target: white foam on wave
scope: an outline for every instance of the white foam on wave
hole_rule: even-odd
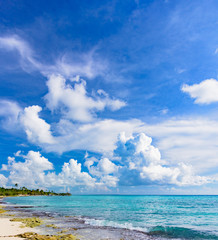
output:
[[[104,220],[94,219],[84,218],[82,219],[86,222],[84,223],[87,224],[94,226],[105,227],[110,227],[126,229],[139,231],[144,232],[148,232],[148,229],[146,228],[136,227],[132,225],[133,224],[127,222],[123,223],[119,223],[112,221]]]

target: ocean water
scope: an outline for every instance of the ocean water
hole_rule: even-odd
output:
[[[107,232],[108,239],[116,239],[116,235],[124,239],[218,239],[218,196],[126,196],[108,195],[104,196],[98,195],[84,195],[82,196],[54,196],[48,197],[44,196],[24,197],[14,197],[4,199],[12,206],[22,210],[26,209],[26,213],[43,214],[55,217],[56,221],[62,226],[72,227],[80,229],[80,234],[86,234],[92,239],[90,231],[94,228],[93,239],[103,239],[97,236],[103,230]]]

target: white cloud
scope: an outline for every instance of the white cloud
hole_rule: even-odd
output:
[[[55,138],[56,144],[43,144],[42,147],[47,151],[57,152],[61,153],[67,151],[75,149],[85,149],[83,150],[98,152],[107,155],[112,152],[115,147],[115,142],[116,144],[118,134],[122,131],[125,131],[128,136],[135,132],[141,132],[143,128],[141,121],[135,119],[127,121],[120,121],[108,119],[91,123],[85,124],[74,124],[67,120],[62,119],[55,127],[57,137]]]
[[[130,185],[163,184],[171,184],[180,186],[193,185],[201,185],[212,181],[212,179],[208,177],[203,177],[195,175],[191,167],[183,163],[178,164],[176,167],[170,166],[167,162],[162,160],[160,153],[158,149],[151,145],[152,139],[143,133],[142,133],[134,137],[126,138],[124,133],[121,135],[117,143],[117,147],[114,152],[116,156],[120,157],[121,166],[124,168],[120,170],[122,174],[120,180],[122,185]]]
[[[24,71],[29,72],[36,69],[40,70],[43,66],[36,60],[33,52],[31,48],[27,42],[26,42],[18,36],[16,35],[12,35],[14,36],[10,36],[0,37],[0,48],[4,50],[11,51],[16,51],[19,53],[20,57],[20,64]]]
[[[116,140],[119,133],[125,131],[128,137],[135,133],[145,132],[154,138],[158,147],[162,154],[164,159],[168,161],[169,165],[174,166],[182,162],[187,165],[191,164],[197,173],[203,174],[207,174],[211,171],[215,171],[217,167],[218,155],[217,143],[218,139],[218,122],[206,119],[191,119],[171,120],[156,124],[146,124],[138,120],[121,121],[111,120],[99,120],[95,122],[87,124],[75,124],[70,121],[62,119],[58,124],[52,126],[53,132],[51,130],[50,125],[40,118],[38,114],[41,109],[39,106],[33,106],[28,108],[23,111],[16,103],[7,101],[2,101],[1,114],[6,117],[11,116],[12,122],[23,128],[26,132],[30,141],[38,145],[48,152],[56,152],[61,153],[76,149],[82,149],[102,153],[106,157],[110,159],[112,157],[112,152],[115,148]],[[149,148],[143,145],[146,141],[141,141],[141,147],[137,144],[138,152],[145,156],[151,154],[156,161],[159,162],[159,150],[148,144],[150,138],[146,137]],[[137,168],[136,163],[130,160],[128,168],[133,170]],[[145,148],[149,149],[146,154]],[[151,159],[149,156],[145,159]],[[20,121],[16,122],[17,118]],[[9,129],[13,129],[11,126]],[[161,162],[164,162],[162,158]]]
[[[93,158],[87,158],[84,164],[88,169],[90,174],[96,176],[100,177],[100,176],[112,174],[117,173],[119,167],[116,165],[111,161],[107,158],[101,158],[98,162],[98,160],[92,157]],[[95,164],[96,163],[98,164]]]
[[[24,161],[16,161],[15,157],[8,157],[8,164],[3,164],[1,170],[9,172],[8,182],[12,184],[18,183],[19,186],[25,186],[34,188],[44,187],[42,188],[55,187],[79,187],[105,189],[106,190],[111,187],[116,187],[120,185],[133,185],[131,186],[154,184],[168,185],[187,186],[200,185],[212,182],[216,178],[205,177],[199,176],[195,174],[191,166],[183,163],[175,164],[173,166],[162,160],[158,149],[151,145],[152,139],[143,133],[134,136],[126,137],[123,132],[117,142],[117,147],[114,152],[114,159],[116,159],[116,164],[109,159],[104,157],[99,160],[95,158],[87,157],[83,165],[74,159],[64,163],[60,173],[56,174],[53,168],[53,164],[49,160],[42,156],[39,152],[29,151],[27,155],[22,155],[21,152],[15,154],[16,157],[24,159]],[[1,178],[5,185],[8,180],[3,177]],[[88,172],[83,171],[83,167],[87,167]]]
[[[52,170],[53,168],[53,164],[43,157],[39,152],[29,151],[29,153],[25,156],[22,157],[26,160],[23,162],[19,161],[17,162],[14,157],[8,157],[8,164],[3,164],[2,166],[2,170],[5,171],[9,171],[10,173],[9,177],[7,178],[12,182],[10,183],[14,184],[18,183],[19,186],[26,186],[31,187],[46,186],[47,184],[45,171]]]
[[[107,158],[103,158],[98,162],[97,169],[103,174],[108,174],[115,173],[118,169],[118,167],[112,162]]]
[[[70,163],[64,163],[63,168],[62,166],[62,171],[57,177],[58,181],[59,181],[63,184],[61,185],[74,186],[80,185],[79,186],[83,185],[87,187],[93,187],[95,186],[95,182],[96,180],[90,176],[87,172],[82,172],[81,167],[81,163],[77,163],[77,160],[72,159],[68,162]]]
[[[167,167],[159,165],[151,165],[147,167],[143,167],[141,172],[140,175],[141,177],[146,179],[147,178],[154,182],[158,182],[162,184],[172,184],[180,186],[189,186],[202,185],[213,181],[213,179],[209,177],[201,176],[194,175],[192,167],[190,165],[186,165],[182,163],[177,166],[179,167]]]
[[[159,164],[161,161],[161,157],[160,153],[158,149],[151,145],[152,141],[152,139],[144,134],[145,133],[141,133],[135,136],[127,137],[125,136],[125,132],[124,132],[120,134],[117,144],[117,147],[114,152],[117,156],[121,157],[122,161],[126,162],[131,163],[132,161],[137,162],[137,165],[144,166],[144,165],[155,164]]]
[[[93,48],[92,50],[86,53],[82,53],[78,54],[74,53],[73,56],[67,55],[66,54],[57,60],[53,66],[50,66],[43,70],[43,71],[46,75],[55,74],[60,74],[66,77],[71,77],[77,75],[91,79],[92,79],[97,76],[102,74],[107,68],[107,63],[106,61],[102,59],[98,59],[98,57],[96,53],[96,48]]]
[[[118,181],[119,183],[119,178],[115,176],[107,175],[103,175],[101,178],[102,185],[105,185],[109,187],[117,187]]]
[[[12,35],[14,36],[0,37],[0,48],[2,48],[8,50],[17,50],[21,56],[21,57],[29,59],[33,58],[32,57],[32,51],[27,43],[20,38],[16,35]]]
[[[19,127],[17,125],[18,121],[18,117],[20,113],[22,110],[21,108],[16,102],[7,100],[0,100],[0,117],[4,118],[3,119],[1,122],[1,127],[9,131],[13,131],[17,128]]]
[[[25,108],[23,112],[20,116],[20,121],[23,126],[26,133],[29,141],[35,143],[39,144],[38,143],[42,144],[44,143],[51,144],[56,142],[52,136],[50,129],[50,125],[44,121],[44,120],[39,117],[39,112],[43,109],[37,105],[34,106],[32,106]]]
[[[55,60],[53,64],[42,63],[37,59],[36,55],[32,49],[27,42],[23,39],[16,35],[0,37],[0,49],[4,51],[4,50],[11,51],[17,51],[20,56],[20,64],[23,70],[27,72],[31,71],[36,70],[40,71],[43,75],[47,77],[53,74],[60,74],[66,77],[72,78],[70,77],[77,75],[91,79],[102,74],[106,70],[107,66],[107,62],[102,59],[98,59],[96,52],[97,48],[92,48],[89,52],[85,53],[74,53],[73,56],[66,55],[59,57]]]
[[[191,98],[193,98],[195,99],[194,103],[199,104],[209,104],[214,102],[218,102],[218,81],[214,79],[207,79],[198,84],[190,85],[183,85],[181,89],[182,91],[189,94]]]
[[[34,188],[40,188],[38,187],[44,188],[54,186],[58,187],[69,186],[73,187],[78,186],[95,187],[95,179],[90,176],[87,172],[82,172],[80,163],[77,163],[77,160],[71,159],[68,163],[64,163],[62,167],[62,171],[57,175],[53,170],[53,164],[46,158],[42,156],[39,152],[29,151],[27,155],[19,156],[25,160],[23,161],[18,161],[13,157],[8,157],[8,164],[3,164],[1,171],[8,171],[9,175],[8,180],[13,184],[17,183],[20,186],[24,186]],[[7,178],[0,175],[0,181],[6,183]]]
[[[206,173],[211,170],[217,168],[218,157],[218,150],[217,146],[218,138],[218,122],[214,120],[203,119],[193,118],[188,119],[174,119],[155,124],[145,124],[146,133],[156,140],[156,144],[165,159],[171,164],[182,162],[184,163],[193,165],[196,171],[202,173]]]
[[[82,171],[82,166],[76,159],[71,159],[67,162],[63,163],[60,174],[56,174],[53,168],[53,164],[46,158],[42,156],[39,152],[29,151],[27,155],[23,155],[19,154],[16,158],[20,158],[21,161],[16,160],[15,157],[8,157],[8,164],[2,164],[1,171],[5,171],[9,172],[8,178],[1,174],[0,175],[0,184],[5,186],[7,182],[11,185],[17,184],[20,186],[24,186],[30,188],[68,187],[85,187],[85,189],[94,189],[108,190],[108,187],[116,187],[119,179],[116,176],[108,175],[117,167],[108,160],[103,159],[99,161],[99,166],[96,170],[100,171],[103,164],[104,172],[100,177],[90,173]],[[110,169],[105,169],[106,165],[110,167]]]
[[[2,115],[5,119],[4,126],[8,126],[7,130],[11,130],[18,126],[26,132],[29,141],[41,147],[48,152],[56,152],[61,153],[77,149],[82,149],[104,153],[109,153],[114,149],[118,134],[122,131],[126,131],[127,136],[135,132],[139,132],[143,131],[143,124],[141,121],[134,119],[126,121],[119,121],[110,119],[100,120],[96,120],[91,123],[73,123],[67,119],[62,119],[56,124],[53,123],[52,127],[44,120],[38,115],[42,109],[41,107],[37,105],[28,107],[22,110],[17,103],[7,101],[3,101],[2,106]],[[11,121],[8,120],[10,116]]]
[[[111,120],[102,120],[87,124],[74,124],[67,120],[62,119],[58,124],[52,126],[53,132],[51,130],[50,125],[40,118],[38,114],[41,109],[38,105],[27,108],[23,112],[17,103],[6,101],[1,101],[2,106],[1,110],[1,114],[5,119],[12,118],[9,130],[14,129],[12,125],[22,127],[27,134],[29,141],[33,142],[49,152],[56,152],[61,153],[77,149],[82,149],[102,153],[107,157],[112,158],[112,152],[115,148],[118,134],[124,131],[128,137],[135,133],[145,132],[154,138],[158,147],[162,153],[164,159],[166,159],[170,165],[175,165],[182,162],[187,165],[191,164],[198,173],[204,174],[213,171],[217,168],[218,154],[217,141],[218,143],[218,122],[206,119],[175,119],[156,124],[146,124],[138,120],[121,121]],[[141,155],[151,154],[159,162],[159,150],[150,146],[151,150],[145,152],[146,146],[142,146],[140,151],[138,146],[138,150]],[[135,169],[136,167],[134,162],[129,162],[128,168]],[[141,144],[145,143],[143,140]],[[1,126],[7,125],[6,123]]]
[[[103,111],[106,107],[113,111],[117,110],[124,106],[125,106],[125,102],[116,99],[114,100],[106,96],[101,97],[100,95],[95,97],[88,96],[86,89],[86,82],[83,80],[77,81],[73,83],[69,84],[66,83],[66,79],[60,75],[51,75],[48,80],[47,83],[48,88],[48,92],[45,97],[47,104],[48,108],[53,111],[59,109],[62,111],[67,118],[77,121],[85,122],[92,121],[94,117],[94,113],[98,111]]]

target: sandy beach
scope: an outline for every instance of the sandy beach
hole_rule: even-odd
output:
[[[17,239],[23,239],[18,237],[13,237],[19,234],[27,232],[31,232],[34,231],[30,228],[25,227],[23,228],[19,227],[23,224],[19,222],[11,222],[9,217],[2,217],[0,214],[0,239],[8,240]]]
[[[27,227],[21,227],[21,225],[24,225],[20,222],[13,222],[9,220],[13,218],[14,217],[7,216],[7,212],[5,213],[1,213],[0,216],[0,239],[8,240],[19,239],[23,239],[19,237],[15,237],[16,235],[21,234],[27,232],[33,232],[33,230],[31,228]],[[4,206],[0,204],[0,209],[4,209]],[[1,200],[4,198],[0,197],[0,201]]]

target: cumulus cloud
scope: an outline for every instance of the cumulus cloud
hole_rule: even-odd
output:
[[[87,158],[84,164],[88,169],[91,174],[95,176],[99,176],[111,174],[116,173],[118,170],[120,168],[107,158],[102,158],[98,161],[96,158],[92,157],[91,158]]]
[[[158,149],[151,145],[152,139],[143,133],[140,134],[134,137],[126,138],[125,134],[122,133],[117,143],[117,147],[114,151],[115,155],[119,157],[122,168],[121,171],[122,175],[120,177],[120,184],[125,185],[162,184],[170,184],[182,186],[191,185],[201,185],[212,181],[206,177],[196,176],[193,172],[191,166],[182,163],[175,167],[167,165],[167,162],[162,160],[160,153]]]
[[[110,175],[113,171],[114,174],[116,166],[111,163],[108,159],[96,160],[98,164],[96,168],[96,172],[99,171],[99,174],[95,174],[93,171],[87,172],[83,171],[81,163],[74,159],[70,159],[69,162],[64,162],[62,167],[60,173],[56,174],[55,170],[52,163],[46,158],[42,156],[39,152],[29,151],[27,155],[20,154],[15,154],[17,158],[13,157],[8,157],[8,164],[2,164],[1,171],[5,171],[9,172],[8,178],[1,174],[0,175],[0,184],[5,186],[7,182],[12,185],[16,184],[16,183],[20,186],[25,186],[31,188],[38,188],[61,187],[82,187],[88,189],[99,189],[108,190],[108,187],[117,187],[118,177]],[[108,165],[111,169],[105,169]],[[103,168],[104,172],[100,173]]]
[[[20,120],[24,128],[26,133],[29,140],[30,141],[34,143],[46,143],[51,144],[56,142],[52,136],[50,129],[50,125],[47,123],[42,119],[39,117],[39,113],[42,109],[40,106],[36,105],[34,106],[26,107],[20,117]]]
[[[190,85],[183,85],[181,89],[182,91],[189,94],[191,98],[193,98],[195,99],[194,103],[199,104],[208,104],[216,102],[218,102],[218,81],[215,79],[207,79],[198,84]]]
[[[102,158],[99,160],[93,157],[91,158],[87,158],[84,164],[88,169],[89,173],[93,176],[97,176],[98,177],[100,182],[99,185],[101,185],[109,187],[116,187],[119,181],[118,175],[118,171],[120,167],[115,164],[110,160],[107,158]]]
[[[48,88],[48,92],[45,97],[47,104],[48,108],[53,111],[57,109],[61,109],[61,110],[65,115],[68,118],[76,121],[85,122],[93,120],[94,113],[98,111],[103,111],[106,107],[113,111],[120,109],[121,107],[125,106],[125,102],[116,99],[112,99],[107,96],[103,96],[103,97],[99,95],[94,97],[88,96],[86,89],[86,81],[77,79],[77,81],[73,83],[72,82],[67,84],[66,80],[63,76],[59,75],[51,75],[48,80],[47,83]]]
[[[53,164],[46,158],[42,156],[39,152],[29,151],[27,155],[23,155],[20,151],[13,157],[8,157],[8,163],[2,165],[2,171],[8,171],[9,175],[8,179],[11,184],[17,183],[21,186],[36,187],[80,187],[104,189],[113,188],[122,185],[131,185],[131,186],[156,184],[157,185],[166,185],[189,186],[206,184],[214,180],[209,177],[197,176],[190,165],[182,163],[172,166],[162,159],[158,149],[152,145],[152,139],[143,133],[133,136],[127,137],[122,133],[117,142],[117,146],[114,152],[113,161],[105,157],[98,159],[87,155],[83,164],[74,159],[71,159],[63,164],[62,168],[60,173],[56,174],[53,168]],[[5,185],[8,180],[0,175],[2,181]],[[21,158],[25,161],[18,161],[14,158]]]
[[[177,166],[179,167],[167,167],[159,165],[151,165],[147,167],[143,167],[141,172],[140,175],[143,179],[148,179],[153,182],[157,182],[163,184],[172,184],[180,186],[187,186],[202,185],[211,182],[212,180],[211,178],[203,176],[196,176],[193,172],[192,166],[182,163]]]
[[[15,157],[8,157],[8,164],[4,164],[2,165],[2,169],[3,171],[7,171],[10,173],[9,177],[8,177],[12,184],[18,183],[21,186],[27,186],[32,187],[43,186],[43,184],[47,185],[45,178],[46,176],[45,171],[52,170],[53,168],[53,164],[43,157],[39,152],[29,151],[29,153],[25,156],[22,157],[26,160],[23,162],[19,161],[15,161]]]
[[[77,185],[81,186],[82,185],[90,187],[94,187],[95,186],[95,182],[96,180],[90,176],[87,172],[82,172],[81,167],[81,163],[78,163],[77,160],[72,159],[68,162],[70,163],[64,163],[63,168],[62,166],[62,171],[57,177],[60,182],[62,182],[62,185],[73,186],[77,186]]]
[[[115,155],[117,155],[121,157],[123,161],[131,163],[131,159],[133,158],[136,160],[137,157],[137,164],[143,165],[145,164],[147,165],[151,163],[159,164],[161,160],[161,156],[159,150],[152,145],[151,146],[152,140],[152,139],[144,134],[143,132],[139,134],[134,137],[132,136],[128,138],[127,136],[126,138],[125,132],[124,132],[120,134],[117,144],[117,148],[114,151]]]
[[[80,163],[77,163],[77,160],[72,159],[68,162],[63,164],[61,173],[57,174],[53,171],[53,164],[46,158],[42,156],[39,152],[29,151],[27,155],[20,155],[22,161],[18,161],[13,157],[8,157],[8,163],[2,165],[2,171],[8,171],[9,175],[8,179],[12,185],[16,183],[21,186],[24,186],[34,188],[42,188],[54,186],[58,187],[71,186],[73,187],[78,186],[95,187],[95,179],[90,176],[87,172],[82,172]],[[0,181],[5,184],[8,180],[3,175],[0,175]]]

